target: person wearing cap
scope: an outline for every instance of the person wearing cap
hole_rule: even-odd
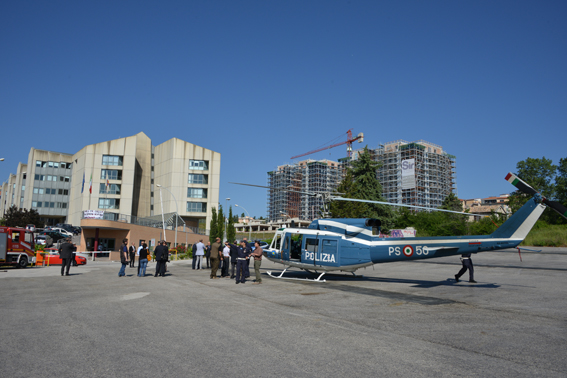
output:
[[[61,276],[70,276],[69,272],[71,264],[74,259],[73,253],[76,251],[76,246],[71,243],[71,238],[66,238],[64,243],[60,245],[59,251],[60,257],[62,261],[61,272]],[[66,273],[65,271],[66,268]]]
[[[248,245],[245,241],[241,241],[240,246],[238,249],[237,264],[236,280],[236,284],[245,283],[246,273],[246,268],[248,264],[249,257],[252,251]]]

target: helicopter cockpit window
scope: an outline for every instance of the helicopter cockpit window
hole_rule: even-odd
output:
[[[281,235],[277,235],[275,239],[275,244],[274,248],[279,250],[281,246]]]
[[[292,235],[291,241],[290,258],[293,259],[299,259],[301,258],[302,234],[294,234],[296,235]]]
[[[318,240],[316,239],[306,239],[306,251],[308,252],[312,252],[317,253],[318,251]]]

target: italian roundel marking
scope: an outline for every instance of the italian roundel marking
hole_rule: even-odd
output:
[[[413,248],[409,245],[407,245],[403,247],[403,254],[408,257],[412,256],[414,252]]]

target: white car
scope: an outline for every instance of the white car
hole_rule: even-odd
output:
[[[60,233],[60,234],[65,236],[68,237],[73,237],[73,234],[66,230],[62,228],[51,228],[51,231],[55,231]]]
[[[37,235],[35,238],[35,243],[39,245],[43,245],[47,247],[51,246],[53,243],[52,238],[47,235]]]

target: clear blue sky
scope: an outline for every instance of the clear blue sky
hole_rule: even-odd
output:
[[[229,185],[230,180],[265,185],[268,171],[291,161],[290,157],[327,144],[352,128],[355,135],[362,131],[369,147],[399,139],[410,141],[421,139],[438,144],[457,157],[457,182],[459,198],[487,197],[514,190],[503,178],[527,157],[552,159],[556,163],[567,154],[567,6],[565,1],[210,1],[185,1],[3,1],[0,5],[0,128],[2,135],[0,182],[16,171],[17,162],[26,162],[30,147],[72,153],[90,144],[145,132],[156,145],[174,136],[222,153],[221,204],[227,196],[257,217],[266,215],[266,192],[262,189]],[[347,154],[343,146],[310,157],[337,159]]]

